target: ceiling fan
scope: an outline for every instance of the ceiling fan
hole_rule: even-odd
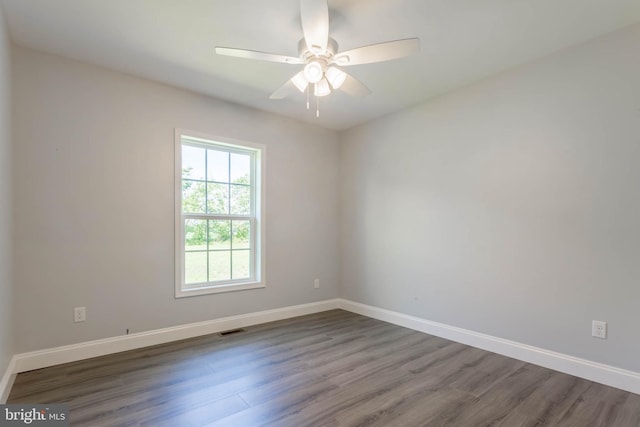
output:
[[[341,89],[349,95],[358,96],[368,95],[371,91],[360,81],[343,71],[341,67],[379,62],[406,57],[421,50],[418,37],[391,41],[360,47],[339,53],[337,42],[329,36],[329,14],[327,0],[300,0],[300,9],[304,38],[298,42],[299,57],[295,57],[250,50],[216,46],[215,50],[217,54],[243,58],[299,65],[304,65],[303,69],[296,74],[281,87],[271,94],[270,99],[283,99],[297,90],[307,94],[307,108],[309,108],[309,94],[313,84],[313,93],[317,100],[321,97],[328,95],[333,90]],[[316,107],[316,117],[320,110]]]

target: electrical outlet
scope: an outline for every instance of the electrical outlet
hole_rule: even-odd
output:
[[[316,289],[320,288],[320,279],[316,278],[314,281],[314,288]]]
[[[593,320],[592,323],[592,336],[598,338],[602,339],[606,339],[607,337],[607,324],[606,322]]]
[[[84,322],[86,319],[86,308],[84,307],[75,307],[74,310],[74,322]]]

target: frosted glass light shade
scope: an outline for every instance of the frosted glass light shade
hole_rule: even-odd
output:
[[[346,73],[341,70],[337,68],[332,66],[333,67],[329,67],[326,73],[326,77],[328,81],[334,89],[338,89],[344,82],[346,78]]]
[[[320,97],[325,96],[331,93],[331,88],[330,90],[329,84],[326,78],[322,78],[320,81],[315,84],[314,93],[315,96]]]
[[[309,83],[304,74],[304,71],[302,71],[297,74],[291,79],[292,83],[296,86],[297,89],[304,93]]]
[[[305,66],[304,71],[304,76],[309,83],[318,83],[322,79],[324,74],[322,65],[316,61],[312,61]]]

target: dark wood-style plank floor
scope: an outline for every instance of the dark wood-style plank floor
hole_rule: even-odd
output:
[[[613,426],[640,427],[640,396],[439,338],[340,310],[326,312],[247,328],[245,332],[225,336],[211,335],[22,373],[17,376],[8,403],[69,403],[72,426],[163,426],[180,427],[203,426],[431,426],[573,426],[580,427]]]

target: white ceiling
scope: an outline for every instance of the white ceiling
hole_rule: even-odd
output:
[[[301,66],[247,60],[214,55],[214,46],[219,45],[297,56],[297,44],[302,35],[298,0],[0,0],[12,38],[19,45],[57,54],[162,82],[333,129],[344,129],[401,109],[507,69],[640,21],[640,0],[329,0],[331,36],[338,41],[342,50],[395,39],[420,37],[422,49],[420,54],[391,62],[353,66],[348,71],[367,85],[374,92],[365,98],[352,98],[340,92],[321,99],[321,117],[317,119],[313,111],[306,111],[303,93],[287,100],[271,101],[268,96],[299,70]]]

